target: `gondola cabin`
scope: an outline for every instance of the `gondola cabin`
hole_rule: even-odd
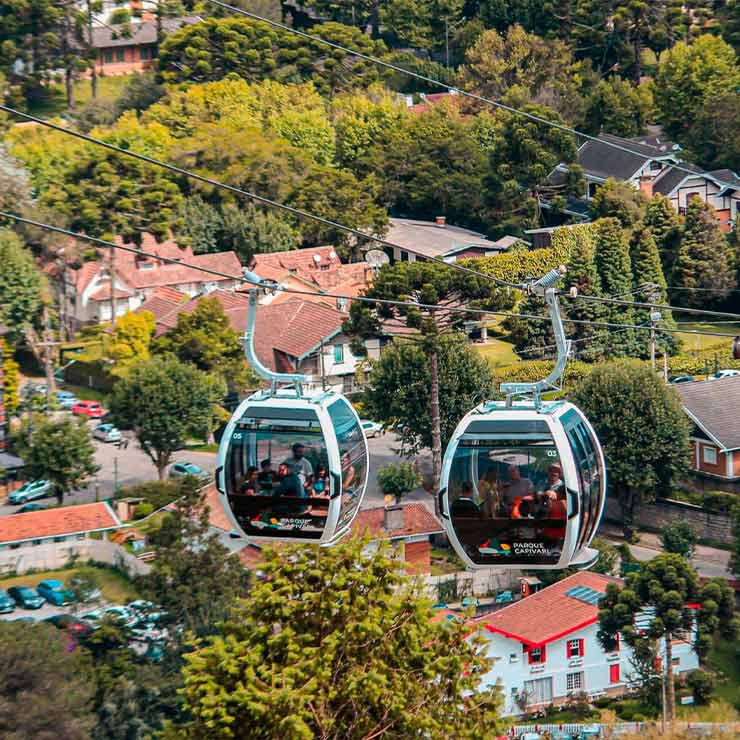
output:
[[[329,392],[305,395],[286,388],[270,393],[261,391],[242,402],[228,423],[221,441],[216,479],[227,512],[236,528],[252,539],[271,541],[312,541],[331,545],[347,532],[360,506],[367,482],[368,456],[367,443],[356,412],[343,396]]]
[[[463,561],[471,568],[497,566],[532,569],[556,569],[570,566],[589,567],[599,554],[589,547],[596,531],[604,508],[606,488],[606,472],[603,452],[592,427],[579,409],[566,401],[542,402],[539,409],[531,402],[516,403],[508,408],[504,402],[487,402],[469,413],[459,424],[444,455],[440,496],[440,508],[449,539]]]

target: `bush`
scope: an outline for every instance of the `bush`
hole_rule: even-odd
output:
[[[385,495],[389,495],[395,498],[396,503],[400,503],[403,496],[409,493],[421,484],[421,479],[415,470],[412,464],[405,462],[395,464],[392,463],[378,470],[377,475],[378,484]]]
[[[693,694],[696,703],[702,705],[708,704],[710,700],[715,687],[715,680],[712,674],[700,669],[695,669],[689,673],[686,678],[686,682]]]
[[[150,503],[146,502],[142,502],[136,506],[134,517],[136,519],[141,519],[146,517],[150,515],[155,511],[154,506]]]
[[[667,552],[677,554],[689,560],[693,556],[697,541],[697,537],[694,531],[688,523],[684,520],[678,520],[667,525],[662,529],[660,537],[663,549]]]
[[[164,481],[151,481],[121,488],[117,498],[140,498],[145,500],[137,508],[137,515],[139,510],[145,503],[151,506],[150,512],[161,508],[181,497],[183,495],[182,482],[178,480],[168,480]]]

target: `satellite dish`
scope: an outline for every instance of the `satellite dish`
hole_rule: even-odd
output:
[[[332,250],[329,254],[329,256],[330,260],[334,260],[337,259],[337,255],[335,251],[332,248]]]
[[[316,254],[314,255],[313,256],[313,261],[317,264],[321,263],[321,259],[320,255]]]
[[[375,269],[378,269],[382,266],[389,263],[390,259],[388,255],[384,251],[377,249],[372,249],[365,253],[365,262]]]

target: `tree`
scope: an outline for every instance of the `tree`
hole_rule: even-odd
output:
[[[733,574],[740,576],[740,506],[735,506],[731,512],[732,531],[733,539],[732,553],[728,567]]]
[[[714,676],[706,671],[699,669],[695,669],[690,672],[686,678],[686,682],[691,691],[696,703],[700,705],[705,705],[709,704],[715,689],[716,682]]]
[[[635,87],[617,75],[601,81],[589,92],[586,103],[585,126],[587,132],[596,135],[602,132],[629,138],[641,135],[645,130],[652,107],[652,97],[646,84]]]
[[[200,299],[192,313],[183,312],[178,315],[176,325],[156,340],[154,349],[157,354],[173,354],[183,363],[191,364],[202,371],[215,374],[223,378],[230,389],[241,390],[249,382],[256,382],[247,366],[239,335],[232,327],[231,322],[219,300],[213,296]]]
[[[675,717],[675,694],[672,655],[672,642],[675,637],[696,631],[694,646],[700,656],[705,656],[716,632],[726,639],[735,639],[740,630],[740,619],[734,615],[734,594],[724,579],[713,579],[701,587],[697,572],[684,558],[675,554],[662,554],[642,565],[639,571],[628,575],[625,587],[621,589],[615,584],[608,584],[605,598],[600,601],[598,639],[604,649],[610,651],[615,649],[619,633],[630,648],[647,641],[641,631],[645,631],[650,640],[663,641],[663,665],[667,686],[667,700],[666,715],[669,722]],[[641,626],[639,630],[636,623],[639,618]]]
[[[124,374],[132,363],[149,359],[150,355],[150,346],[155,327],[155,317],[151,312],[147,311],[136,313],[130,311],[116,321],[112,332],[105,345],[105,356],[115,364],[114,371],[117,375]]]
[[[121,428],[133,429],[140,446],[153,462],[161,481],[174,452],[182,447],[190,437],[205,437],[211,428],[214,415],[214,407],[224,396],[226,391],[224,382],[170,356],[153,358],[133,365],[126,376],[118,380],[114,387],[110,404],[111,413]]]
[[[91,476],[100,468],[95,462],[95,449],[85,420],[66,417],[59,420],[34,414],[32,418],[25,419],[19,430],[14,434],[14,445],[25,462],[25,470],[30,479],[48,479],[60,505],[63,501],[64,495],[85,485]]]
[[[735,286],[735,278],[732,255],[727,238],[718,224],[714,208],[699,198],[692,198],[687,206],[683,236],[673,272],[672,283],[678,287],[685,288],[676,299],[684,306],[705,307],[709,304],[716,303],[725,298]],[[690,290],[695,287],[701,290]]]
[[[416,347],[401,344],[394,351],[386,351],[375,366],[366,395],[369,411],[381,421],[389,423],[401,421],[408,428],[401,438],[411,453],[424,446],[431,447],[434,471],[433,490],[438,490],[441,471],[442,450],[461,415],[459,404],[469,404],[472,394],[480,394],[482,401],[490,385],[490,368],[462,339],[448,341],[444,335],[458,326],[465,316],[464,312],[355,302],[350,308],[350,318],[345,324],[345,330],[355,337],[353,352],[362,356],[366,351],[360,340],[379,336],[385,322],[400,322],[417,333]],[[502,292],[494,289],[488,280],[468,275],[439,264],[421,261],[384,266],[365,293],[370,298],[403,300],[428,305],[448,304],[458,308],[465,301],[473,301],[485,307],[502,304],[507,300]]]
[[[451,39],[455,27],[463,20],[464,0],[385,0],[380,6],[380,20],[384,33],[391,36],[396,45],[431,50],[444,50],[447,64],[449,66],[447,57]]]
[[[393,496],[395,500],[396,504],[400,504],[403,497],[414,490],[422,481],[411,463],[402,462],[397,464],[393,463],[387,465],[379,469],[377,473],[377,480],[379,485],[385,496]]]
[[[716,36],[704,35],[691,44],[681,41],[661,55],[658,70],[654,82],[654,98],[661,122],[668,134],[682,139],[704,106],[714,98],[740,86],[740,66],[733,48]]]
[[[247,594],[249,574],[237,556],[222,545],[210,526],[209,509],[199,483],[192,478],[182,483],[181,495],[153,538],[157,556],[149,573],[141,577],[138,582],[143,594],[165,610],[174,624],[178,624],[200,636],[216,632],[218,624],[228,616],[237,599]]]
[[[65,634],[48,624],[36,624],[30,637],[28,625],[20,622],[0,621],[0,653],[3,657],[3,669],[0,675],[0,735],[6,740],[14,740],[64,738],[68,740],[86,740],[93,725],[93,717],[90,711],[91,691],[84,668],[84,660],[80,651],[71,649]],[[18,713],[18,707],[27,702],[36,709]]]
[[[621,561],[618,548],[602,538],[597,537],[592,542],[592,547],[600,552],[598,560],[591,569],[594,572],[609,575],[618,575],[618,566]]]
[[[650,229],[657,246],[662,264],[664,277],[672,282],[673,267],[677,258],[681,239],[682,228],[680,219],[678,214],[668,198],[661,194],[655,194],[648,203],[645,213],[644,222],[645,226]]]
[[[734,136],[727,137],[727,132],[737,126],[740,119],[740,93],[736,90],[727,90],[706,100],[704,105],[699,109],[684,138],[687,147],[701,165],[710,170],[729,168],[734,171],[740,170],[740,144]]]
[[[623,227],[631,227],[643,219],[648,201],[644,194],[633,187],[630,183],[609,178],[604,184],[597,189],[595,194],[589,203],[589,211],[593,219],[606,218],[616,218]]]
[[[236,737],[235,728],[248,728],[252,738],[320,736],[329,739],[356,737],[406,738],[415,736],[472,738],[496,731],[500,690],[480,691],[480,676],[488,670],[488,663],[476,640],[466,640],[470,630],[462,621],[434,622],[430,619],[430,603],[400,574],[385,545],[372,555],[364,553],[366,542],[351,540],[329,548],[291,548],[286,551],[265,550],[264,579],[255,583],[249,599],[242,601],[232,617],[224,623],[224,634],[199,645],[186,659],[184,700],[192,720],[179,729],[178,737]]]
[[[623,530],[626,538],[631,540],[635,508],[643,502],[652,500],[658,494],[668,492],[687,470],[689,449],[688,437],[689,426],[677,394],[647,367],[626,361],[598,365],[573,392],[573,400],[584,412],[591,422],[604,449],[610,476],[610,490],[621,506]]]
[[[31,254],[24,246],[16,234],[9,229],[0,229],[0,322],[9,330],[6,338],[12,345],[25,338],[25,330],[39,326],[43,304],[43,294],[45,282]]]
[[[667,552],[676,554],[688,560],[692,558],[694,553],[697,540],[697,536],[689,523],[683,520],[678,520],[663,527],[660,535],[662,548]]]
[[[20,367],[14,358],[14,347],[0,337],[0,346],[2,349],[2,369],[5,411],[9,417],[14,416],[20,404],[19,393],[19,373]]]

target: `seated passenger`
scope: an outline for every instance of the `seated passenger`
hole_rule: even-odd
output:
[[[548,467],[548,481],[546,491],[550,491],[556,494],[556,496],[564,496],[565,488],[562,478],[562,469],[559,463],[554,463]]]
[[[273,487],[273,484],[276,478],[276,473],[272,469],[272,464],[270,459],[263,459],[260,464],[260,471],[258,475],[258,481],[260,489],[263,490],[271,491]]]
[[[328,468],[324,465],[320,465],[318,469],[312,485],[312,496],[329,498],[330,488],[329,475]]]
[[[529,478],[522,478],[520,470],[518,465],[512,464],[507,468],[508,481],[504,482],[502,491],[504,502],[509,508],[513,507],[515,499],[530,496],[534,493],[534,486],[532,482]]]
[[[480,517],[480,511],[478,506],[474,500],[473,488],[471,482],[463,482],[460,497],[451,503],[450,508],[450,516],[471,517]]]
[[[496,517],[502,502],[501,501],[499,488],[498,473],[496,467],[491,467],[486,472],[483,478],[478,481],[478,489],[481,499],[481,510],[486,517],[491,518]]]
[[[305,445],[299,442],[292,445],[292,457],[282,461],[293,465],[295,472],[301,479],[301,484],[305,486],[311,482],[313,475],[313,468],[309,460],[305,456]]]
[[[254,495],[257,493],[258,485],[258,471],[256,466],[249,466],[245,479],[241,485],[240,492],[245,495]]]
[[[303,485],[299,474],[291,463],[281,463],[278,469],[278,482],[277,487],[273,489],[273,497],[278,502],[274,509],[279,513],[288,514],[299,514],[307,512],[307,507],[293,501],[280,503],[280,499],[284,497],[296,499],[304,498],[308,498],[308,494]]]

